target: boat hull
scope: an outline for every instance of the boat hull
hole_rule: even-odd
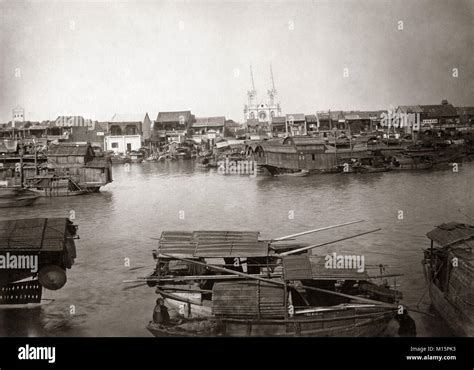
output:
[[[183,329],[182,325],[171,325],[167,326],[150,322],[146,328],[155,336],[175,336],[180,337],[213,336],[244,337],[360,337],[370,337],[382,335],[390,321],[395,317],[396,312],[387,312],[372,318],[335,319],[325,318],[312,318],[281,320],[262,320],[224,319],[220,320],[212,319],[206,320],[211,323],[214,330],[197,330]]]
[[[14,199],[8,200],[0,199],[0,208],[4,208],[19,207],[31,206],[36,201],[37,197],[35,196],[36,197],[31,197],[18,199]]]
[[[179,310],[179,324],[163,325],[150,322],[147,328],[154,336],[200,336],[259,337],[263,336],[274,337],[300,336],[305,337],[365,337],[382,335],[389,323],[397,314],[396,310],[373,307],[361,309],[329,309],[314,313],[308,316],[297,316],[286,319],[229,318],[225,317],[217,317],[211,314],[211,307],[198,306],[172,300],[165,298],[165,305],[172,309]]]
[[[474,336],[474,324],[470,318],[461,310],[450,302],[445,296],[444,294],[436,285],[429,281],[429,268],[427,264],[425,267],[425,277],[427,281],[429,294],[431,300],[432,306],[436,311],[445,321],[457,336],[465,336],[470,337]]]
[[[44,197],[63,197],[80,195],[88,193],[89,192],[85,190],[75,191],[63,191],[55,189],[40,189],[30,188],[29,190],[35,193],[39,196]]]

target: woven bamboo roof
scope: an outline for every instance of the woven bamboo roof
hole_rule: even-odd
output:
[[[4,252],[8,251],[12,252],[29,251],[62,251],[68,235],[68,226],[73,224],[66,218],[34,218],[32,219],[24,219],[0,221],[0,251]]]
[[[450,223],[445,223],[438,226],[434,229],[426,234],[427,237],[432,240],[436,243],[441,247],[445,247],[454,245],[464,241],[468,246],[474,247],[474,226],[466,224],[460,223],[452,222]]]
[[[195,231],[191,232],[183,231],[164,231],[161,236],[159,243],[158,252],[171,255],[191,257],[248,257],[267,256],[268,252],[268,242],[258,240],[259,233],[251,231]]]

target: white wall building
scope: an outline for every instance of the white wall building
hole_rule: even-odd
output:
[[[142,147],[142,135],[120,135],[118,136],[105,136],[104,142],[104,146],[105,150],[113,150],[115,154],[124,154],[131,151],[138,150]]]

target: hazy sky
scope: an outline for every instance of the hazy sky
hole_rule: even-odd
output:
[[[474,105],[474,1],[382,1],[371,0],[353,1],[140,1],[76,1],[61,2],[0,0],[0,121],[10,121],[12,107],[23,106],[28,120],[53,119],[62,114],[77,115],[100,120],[109,119],[115,113],[149,113],[152,120],[161,111],[190,109],[196,116],[222,115],[242,122],[246,93],[250,86],[249,65],[253,66],[256,88],[260,99],[266,102],[270,81],[269,65],[272,64],[278,96],[284,113],[313,113],[317,110],[338,109],[384,109],[403,104],[435,104],[446,98],[455,105]],[[453,77],[453,67],[458,69],[459,78]],[[349,76],[343,77],[344,68],[348,68]],[[399,30],[399,21],[403,21],[403,30]]]

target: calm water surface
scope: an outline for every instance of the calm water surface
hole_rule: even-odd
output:
[[[45,303],[36,309],[0,309],[0,336],[149,336],[146,326],[150,319],[156,297],[152,288],[145,286],[124,290],[124,280],[146,275],[153,267],[152,251],[158,245],[155,239],[165,230],[227,229],[260,231],[263,238],[271,238],[338,223],[362,219],[367,222],[302,237],[303,242],[320,243],[379,227],[382,231],[318,249],[317,253],[351,253],[366,255],[365,263],[374,265],[382,262],[391,266],[390,271],[404,273],[397,280],[407,305],[416,306],[426,289],[421,268],[422,250],[430,245],[425,235],[433,226],[448,221],[471,222],[474,215],[473,189],[474,163],[465,164],[457,174],[450,171],[385,173],[360,175],[340,174],[303,177],[268,177],[224,176],[213,170],[199,170],[192,161],[132,164],[128,173],[122,165],[113,166],[114,182],[104,187],[100,193],[66,198],[42,198],[32,207],[0,210],[0,219],[39,217],[68,217],[72,209],[75,213],[81,239],[76,241],[78,257],[72,269],[68,271],[68,282],[61,290],[44,292]],[[418,334],[422,336],[451,335],[437,317],[411,313],[417,324]],[[431,312],[427,293],[418,308]],[[403,211],[403,220],[398,219],[398,211]],[[184,211],[184,219],[180,219],[180,211]],[[130,260],[130,267],[125,266],[126,259]]]

